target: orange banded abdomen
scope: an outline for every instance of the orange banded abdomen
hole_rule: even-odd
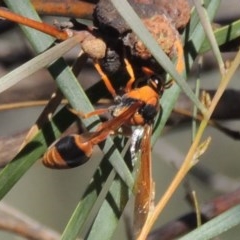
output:
[[[74,134],[76,135],[70,135],[62,138],[58,141],[51,147],[48,150],[44,155],[42,161],[45,166],[51,168],[60,169],[69,168],[73,168],[83,164],[88,161],[92,154],[92,149],[93,147],[91,142],[89,141],[84,141],[84,139],[80,136],[82,135],[78,135]]]

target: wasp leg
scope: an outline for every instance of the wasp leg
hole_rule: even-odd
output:
[[[131,65],[127,59],[125,58],[124,57],[125,66],[126,64],[126,69],[129,75],[130,75],[130,79],[129,79],[125,88],[125,91],[128,92],[132,90],[132,85],[135,80],[134,71]]]
[[[105,113],[109,111],[109,109],[108,108],[98,109],[88,113],[84,113],[80,111],[74,110],[76,109],[68,108],[69,111],[78,116],[84,119],[97,115],[100,115]]]
[[[149,68],[145,66],[141,66],[143,67],[141,68],[144,73],[148,76],[151,77],[154,73],[154,71]]]
[[[178,41],[175,41],[174,45],[175,45],[177,52],[177,57],[176,68],[177,72],[181,74],[181,72],[182,74],[185,68],[184,56],[184,52],[182,43],[180,39],[176,40]]]
[[[164,89],[168,89],[169,88],[173,85],[174,81],[172,80],[170,80],[165,83],[164,84]]]
[[[113,97],[114,99],[117,95],[116,92],[111,83],[108,77],[103,71],[98,61],[96,59],[94,62],[94,66],[97,71],[101,77],[104,82],[106,87]]]

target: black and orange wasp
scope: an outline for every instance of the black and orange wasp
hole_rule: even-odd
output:
[[[154,74],[149,76],[146,85],[132,89],[121,96],[117,97],[116,104],[106,109],[98,109],[95,111],[85,114],[80,113],[81,116],[86,117],[90,117],[97,114],[101,114],[108,110],[111,114],[113,118],[100,124],[96,131],[70,135],[64,137],[59,140],[50,147],[43,157],[43,164],[50,168],[72,168],[84,164],[91,157],[94,146],[103,141],[110,135],[116,133],[120,128],[125,126],[130,127],[137,127],[133,130],[132,137],[132,144],[130,149],[134,162],[135,154],[140,148],[141,154],[140,166],[138,170],[138,174],[135,186],[136,192],[135,215],[138,219],[138,224],[135,228],[139,229],[145,221],[151,206],[154,189],[153,188],[151,168],[151,143],[152,127],[154,120],[158,113],[161,114],[162,110],[159,100],[161,97],[165,89],[171,86],[172,81],[167,82],[165,83],[163,78]],[[134,78],[132,70],[130,73],[132,79]],[[131,69],[129,65],[126,69]]]

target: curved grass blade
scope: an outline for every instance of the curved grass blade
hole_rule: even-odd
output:
[[[239,205],[235,207],[234,207],[218,216],[203,225],[190,233],[179,239],[180,240],[193,240],[191,239],[198,240],[207,240],[212,239],[216,237],[230,229],[240,224],[240,207]]]

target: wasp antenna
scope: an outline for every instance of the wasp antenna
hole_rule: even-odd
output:
[[[164,85],[164,89],[168,89],[169,88],[173,85],[174,81],[172,80],[167,81]]]

